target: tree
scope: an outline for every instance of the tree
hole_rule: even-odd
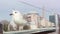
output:
[[[3,30],[5,31],[9,31],[8,30],[9,21],[5,20],[2,20],[1,22],[3,26]]]

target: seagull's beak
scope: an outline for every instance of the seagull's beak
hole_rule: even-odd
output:
[[[12,15],[14,14],[9,14]]]

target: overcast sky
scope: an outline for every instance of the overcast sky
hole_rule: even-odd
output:
[[[21,13],[28,13],[29,11],[33,11],[34,10],[34,11],[37,11],[40,15],[42,14],[42,8],[45,7],[45,11],[46,11],[46,17],[48,19],[48,17],[50,14],[54,13],[54,11],[53,10],[57,10],[55,12],[59,14],[60,10],[59,9],[60,9],[60,0],[0,0],[0,20],[4,20],[4,19],[11,20],[11,17],[9,15],[12,11],[10,10],[16,9],[19,10]],[[28,4],[31,4],[31,5],[28,5]],[[25,2],[24,4],[23,2]],[[40,7],[41,9],[39,9]],[[28,4],[25,4],[28,3]],[[32,5],[33,5],[33,6]],[[33,6],[34,6],[34,7]]]

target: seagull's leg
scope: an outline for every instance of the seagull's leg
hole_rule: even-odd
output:
[[[8,31],[11,31],[11,25],[9,23],[8,27]]]
[[[17,30],[19,30],[19,25],[17,25]]]
[[[18,30],[17,29],[17,27],[13,27],[14,31]]]
[[[23,30],[23,26],[19,26],[19,31],[22,30]]]
[[[10,31],[10,25],[8,25],[8,31]]]

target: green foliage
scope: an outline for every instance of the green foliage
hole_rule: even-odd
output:
[[[3,29],[4,31],[8,31],[8,24],[4,24],[3,27]]]

